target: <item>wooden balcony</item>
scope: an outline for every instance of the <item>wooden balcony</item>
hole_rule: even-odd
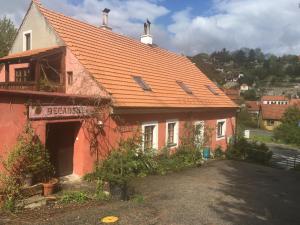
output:
[[[64,46],[59,47],[55,47],[46,49],[39,49],[27,51],[20,53],[9,55],[0,59],[0,73],[1,71],[1,64],[5,65],[4,66],[5,72],[5,82],[0,82],[0,89],[21,90],[39,91],[54,92],[65,92],[65,79],[66,81],[65,61],[66,51]]]

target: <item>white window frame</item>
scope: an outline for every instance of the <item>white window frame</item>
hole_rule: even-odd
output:
[[[174,145],[170,146],[171,148],[176,147],[178,147],[179,139],[179,121],[176,119],[172,119],[174,120],[167,120],[166,123],[166,138],[165,143],[166,141],[166,146],[168,146],[168,124],[173,123],[175,123],[174,130]]]
[[[216,127],[216,140],[220,140],[225,139],[226,134],[227,120],[225,119],[219,119],[221,120],[217,120]],[[220,123],[223,122],[222,132],[222,136],[218,136],[218,124]]]
[[[28,50],[32,50],[32,38],[33,40],[32,35],[32,30],[27,30],[29,31],[24,31],[23,34],[23,51],[26,51],[26,34],[30,34],[30,49]]]
[[[144,137],[145,127],[150,126],[154,126],[153,133],[153,146],[152,148],[156,150],[158,150],[158,123],[157,121],[154,121],[150,122],[144,122],[142,125],[142,147],[143,151],[145,150],[144,147]]]
[[[202,143],[200,144],[203,144],[204,140],[205,125],[205,121],[203,120],[198,120],[200,121],[195,121],[194,123],[194,127],[196,127],[198,125],[202,125],[202,129],[201,127],[202,133],[202,138],[201,136],[202,141],[201,139]]]

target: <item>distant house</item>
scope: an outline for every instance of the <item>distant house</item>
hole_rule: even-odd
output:
[[[285,105],[289,104],[289,99],[287,97],[283,96],[263,96],[261,99],[261,101],[263,105],[268,104]]]
[[[236,89],[225,89],[223,90],[226,95],[234,102],[237,104],[240,104],[240,99],[241,101],[240,94],[240,90]]]
[[[242,91],[246,91],[249,90],[249,86],[246,84],[242,84],[240,87],[241,92]]]
[[[273,130],[281,124],[281,121],[284,114],[289,105],[285,104],[284,105],[274,104],[262,104],[261,107],[261,111],[260,115],[261,119],[261,125],[260,123],[261,128],[272,131]]]
[[[261,103],[258,101],[246,101],[245,104],[247,111],[252,115],[256,117],[258,117],[259,116]]]

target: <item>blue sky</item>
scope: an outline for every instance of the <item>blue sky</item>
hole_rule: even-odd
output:
[[[46,7],[83,21],[99,26],[101,25],[101,10],[106,7],[111,9],[109,17],[109,24],[115,32],[138,39],[143,31],[143,23],[148,17],[152,23],[152,34],[155,43],[164,48],[188,55],[194,55],[201,52],[210,52],[224,48],[231,50],[235,50],[243,47],[254,48],[259,48],[268,53],[272,53],[280,55],[285,54],[300,54],[300,12],[298,0],[41,0],[42,4]],[[5,2],[0,9],[0,15],[5,15],[11,18],[17,26],[23,17],[31,0],[0,0]]]

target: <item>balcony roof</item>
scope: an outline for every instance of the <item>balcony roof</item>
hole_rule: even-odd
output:
[[[49,55],[52,55],[63,51],[66,48],[63,46],[53,46],[55,47],[47,48],[43,48],[31,50],[13,54],[8,55],[2,58],[0,58],[0,63],[1,63],[20,62],[26,60],[33,59],[33,60],[38,58],[45,57]]]

